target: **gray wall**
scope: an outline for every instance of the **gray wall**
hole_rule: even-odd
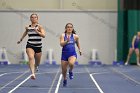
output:
[[[39,16],[39,23],[43,25],[46,31],[46,37],[43,41],[43,52],[42,63],[45,61],[46,57],[46,51],[51,48],[54,49],[54,53],[57,63],[60,63],[61,49],[61,48],[59,44],[59,38],[60,34],[64,32],[64,28],[65,24],[69,22],[73,23],[75,29],[80,38],[81,47],[83,52],[83,56],[80,57],[78,54],[78,59],[79,63],[84,64],[88,63],[90,57],[90,53],[93,48],[98,49],[99,57],[102,62],[106,64],[111,64],[115,57],[116,41],[116,36],[117,16],[117,12],[102,11],[100,12],[96,11],[90,12],[78,11],[76,12],[57,11],[50,12],[52,11],[48,12],[36,12]],[[22,49],[25,49],[27,38],[27,37],[23,40],[22,44],[18,45],[16,43],[19,39],[24,31],[25,25],[26,25],[30,24],[29,17],[31,13],[32,12],[0,12],[0,47],[6,47],[8,53],[8,57],[12,64],[13,63],[18,63],[20,59]]]

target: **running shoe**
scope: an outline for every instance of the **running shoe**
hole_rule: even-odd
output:
[[[140,63],[138,62],[137,61],[137,65],[140,66]]]
[[[69,77],[72,81],[73,77],[73,72],[71,71],[69,71]]]
[[[67,80],[63,80],[63,87],[66,87],[67,85]]]
[[[125,62],[125,65],[128,65],[128,62]]]
[[[38,72],[39,70],[38,66],[35,66],[35,71]]]

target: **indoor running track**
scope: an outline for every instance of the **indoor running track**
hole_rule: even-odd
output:
[[[30,72],[27,65],[11,65],[5,66],[1,65],[0,68],[0,93],[140,93],[140,67],[136,66],[117,66],[105,65],[99,66],[81,65],[75,66],[74,71],[74,78],[75,79],[71,80],[68,79],[68,83],[67,87],[63,87],[62,84],[63,78],[61,74],[61,67],[58,65],[40,65],[39,70],[36,74],[36,80],[31,80],[30,77]]]

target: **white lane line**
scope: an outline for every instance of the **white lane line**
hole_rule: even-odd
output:
[[[100,93],[104,93],[102,89],[101,89],[99,85],[94,78],[92,74],[90,74],[90,76],[92,80],[93,81],[100,92]]]
[[[132,81],[137,84],[140,85],[140,82],[127,75],[122,72],[117,70],[118,69],[112,68],[113,71],[123,76],[131,81]]]
[[[93,82],[96,86],[98,89],[100,93],[105,93],[103,91],[98,84],[92,75],[91,73],[90,75],[90,72],[86,66],[85,65],[85,69],[88,73]]]
[[[48,92],[49,93],[51,93],[51,91],[53,88],[55,82],[60,71],[60,67],[59,67],[55,76],[52,83],[50,88]]]
[[[23,84],[29,79],[30,79],[31,75],[30,74],[27,78],[20,83],[14,88],[7,93],[12,93],[13,92]]]
[[[25,73],[23,72],[8,72],[10,73],[6,73],[0,74],[0,77],[10,74],[14,74],[21,73]]]
[[[21,73],[21,74],[25,72],[9,72],[7,73],[0,74],[0,78],[1,77],[5,75],[14,74]],[[35,74],[54,74],[58,72],[61,72],[59,71],[55,72],[38,72]],[[83,74],[88,72],[73,72],[76,74]],[[93,73],[95,74],[99,74],[108,73],[110,72],[103,72],[99,73]],[[68,73],[67,72],[67,74],[68,74]]]
[[[55,92],[56,93],[58,93],[59,87],[61,82],[62,76],[62,75],[61,73],[57,84],[57,86]]]
[[[24,90],[30,89],[32,89],[43,90],[41,89],[45,90],[49,90],[51,88],[47,88],[39,87],[41,88],[28,87],[20,87],[20,89],[26,89]],[[78,89],[83,90],[89,90],[98,89],[96,88],[84,88],[80,87],[82,88],[66,88],[64,89],[66,90],[78,90],[76,89],[80,90]],[[52,88],[54,90],[57,88]],[[58,89],[63,89],[65,88],[60,88]],[[10,86],[9,88],[11,88]]]
[[[38,72],[35,74],[54,74],[58,72],[58,71],[56,72],[40,72],[42,73]],[[83,74],[88,72],[73,72],[76,74]],[[69,74],[68,72],[67,74]],[[59,72],[60,72],[61,71],[59,71]]]
[[[106,74],[110,74],[110,72],[94,72],[96,73],[91,73],[95,75]]]
[[[20,78],[24,75],[29,72],[29,71],[30,70],[26,71],[22,74],[17,77],[13,80],[8,83],[2,87],[1,86],[0,91],[15,81]]]
[[[1,77],[7,74],[8,73],[2,73],[4,74],[0,74],[0,78]]]

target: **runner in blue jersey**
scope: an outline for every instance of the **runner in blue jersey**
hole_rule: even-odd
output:
[[[66,86],[67,84],[67,76],[66,78],[67,73],[67,69],[68,65],[70,69],[69,70],[69,78],[72,79],[73,79],[73,74],[72,69],[73,71],[74,64],[77,58],[76,50],[75,47],[75,43],[77,46],[80,54],[81,56],[81,53],[79,39],[78,35],[76,35],[75,30],[73,28],[73,24],[71,23],[67,23],[65,27],[65,33],[63,33],[60,37],[60,44],[62,47],[61,63],[62,69],[63,78],[64,78],[63,82],[63,86]]]
[[[139,59],[139,50],[138,46],[139,48],[140,38],[140,32],[137,32],[137,35],[134,36],[132,42],[131,47],[130,45],[129,51],[126,62],[125,61],[125,65],[128,65],[129,61],[130,58],[133,52],[134,51],[135,51],[137,59],[137,65],[140,66]]]

